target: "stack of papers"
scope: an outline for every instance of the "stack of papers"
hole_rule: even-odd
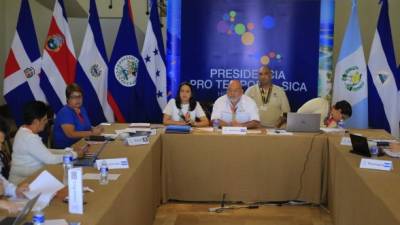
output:
[[[86,180],[100,180],[100,174],[98,173],[86,173],[85,175],[84,173],[83,179]],[[120,174],[108,174],[108,179],[114,181],[112,180],[117,180],[119,178]]]
[[[28,192],[24,192],[25,196],[31,199],[38,195],[40,193],[41,195],[35,205],[34,208],[38,209],[42,209],[48,206],[48,205],[52,199],[56,194],[56,193],[64,187],[63,183],[62,183],[51,174],[47,171],[45,169],[29,186],[29,190]]]
[[[133,123],[129,124],[129,127],[146,127],[150,128],[150,125],[152,124],[148,123]]]
[[[342,128],[327,128],[321,127],[320,130],[321,130],[325,133],[345,133],[346,130]]]

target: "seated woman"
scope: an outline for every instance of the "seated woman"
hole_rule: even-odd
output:
[[[82,105],[83,90],[76,84],[74,83],[67,86],[66,93],[67,105],[60,109],[56,116],[53,133],[54,139],[54,148],[61,148],[69,147],[78,141],[79,139],[91,136],[92,135],[98,135],[102,133],[102,129],[99,127],[92,127],[86,110]]]
[[[21,126],[17,132],[14,140],[12,157],[10,175],[9,180],[15,184],[17,184],[40,169],[46,164],[57,164],[63,162],[63,155],[64,151],[58,150],[50,150],[44,145],[38,133],[42,131],[46,125],[48,120],[47,116],[48,108],[45,103],[38,101],[33,101],[25,105],[23,111],[23,119],[24,125]],[[75,158],[78,155],[74,152],[72,152]]]
[[[329,103],[325,98],[319,97],[320,98],[315,98],[308,101],[299,108],[297,112],[300,113],[316,113],[321,114],[321,127],[336,128],[339,121],[344,121],[352,116],[352,106],[348,102],[344,100],[336,102],[331,108]]]
[[[176,99],[171,99],[166,106],[163,112],[164,113],[163,122],[164,125],[188,125],[196,127],[204,127],[209,125],[209,121],[206,116],[202,108],[198,102],[194,100],[193,92],[193,88],[190,83],[186,82],[182,82],[179,87]],[[198,119],[198,121],[195,120]]]
[[[13,184],[9,182],[1,175],[0,176],[0,196],[15,197],[24,197],[23,192],[24,192],[29,190],[28,185],[28,183],[24,183],[17,187]],[[9,213],[16,213],[18,210],[18,205],[15,203],[4,199],[0,199],[0,208],[7,210],[8,210]],[[3,120],[0,120],[0,151],[4,150],[3,149],[3,146],[8,128],[6,124]],[[2,168],[0,169],[3,169],[3,164],[0,165]]]

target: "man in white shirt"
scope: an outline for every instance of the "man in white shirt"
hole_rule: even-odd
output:
[[[218,120],[220,126],[238,126],[250,128],[257,128],[260,124],[260,120],[257,106],[253,99],[243,94],[243,89],[239,80],[232,80],[228,87],[227,94],[218,98],[214,104],[212,113],[211,117],[211,121]]]
[[[282,120],[283,114],[284,113],[290,112],[290,108],[288,100],[284,90],[280,87],[272,83],[272,73],[271,69],[267,66],[262,66],[259,70],[259,83],[254,85],[250,87],[246,90],[245,94],[253,99],[256,103],[258,107],[261,121],[261,125],[265,127],[278,127]]]

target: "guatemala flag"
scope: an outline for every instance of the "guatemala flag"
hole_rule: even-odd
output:
[[[157,90],[157,100],[161,110],[163,110],[167,103],[166,72],[165,59],[165,55],[163,42],[160,23],[160,19],[158,13],[157,1],[153,0],[151,8],[149,21],[148,21],[146,34],[142,51],[142,56],[145,61],[147,70]]]
[[[397,68],[394,51],[388,12],[388,0],[382,0],[381,3],[382,4],[377,27],[372,44],[368,65],[371,78],[369,92],[369,104],[370,126],[374,128],[383,128],[390,132],[394,137],[399,137],[399,123],[400,119],[399,106],[399,95],[398,93],[400,85],[400,78],[396,73]]]
[[[31,12],[28,0],[22,0],[16,30],[10,51],[8,55],[5,67],[4,82],[4,87],[3,92],[5,99],[18,126],[22,124],[23,120],[23,108],[26,103],[35,100],[46,102],[45,97],[39,85],[39,80],[41,57],[37,41],[37,39]]]
[[[114,122],[114,115],[111,108],[108,103],[107,98],[108,89],[107,84],[108,69],[106,52],[96,5],[95,0],[90,1],[89,17],[88,21],[89,21],[83,42],[80,55],[78,59],[79,61],[77,68],[76,79],[76,83],[84,90],[83,103],[88,112],[92,125],[96,125],[102,122],[108,121],[109,122]]]
[[[42,73],[40,77],[40,86],[45,94],[48,101],[54,112],[57,113],[62,106],[66,104],[65,90],[67,85],[72,83],[75,81],[76,59],[74,48],[64,7],[63,0],[56,0],[48,34],[47,36],[42,58]]]
[[[336,65],[332,102],[334,105],[337,101],[346,100],[352,105],[353,115],[346,123],[346,127],[351,128],[368,128],[368,93],[367,70],[360,32],[357,8],[357,1],[353,0],[352,10],[343,41],[338,61]]]
[[[156,94],[156,88],[148,73],[145,65],[138,49],[130,2],[129,0],[125,0],[122,19],[114,46],[109,65],[108,87],[111,94],[109,101],[118,122],[160,122],[162,115],[160,108],[158,105]]]

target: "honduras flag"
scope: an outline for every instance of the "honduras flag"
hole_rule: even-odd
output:
[[[84,91],[83,99],[83,103],[88,112],[92,124],[96,125],[102,122],[108,121],[109,122],[114,122],[114,116],[111,108],[108,103],[107,98],[108,89],[107,86],[108,67],[107,62],[108,62],[103,38],[95,0],[90,1],[89,17],[88,21],[89,21],[83,42],[80,55],[78,59],[79,61],[77,68],[76,79],[76,83],[80,85]]]
[[[368,96],[367,69],[365,61],[359,25],[357,7],[357,1],[353,0],[351,15],[347,26],[338,61],[336,65],[333,92],[332,104],[335,104],[337,101],[346,100],[352,105],[353,115],[346,123],[346,127],[357,128],[368,128]]]
[[[118,122],[160,122],[162,114],[156,98],[156,88],[148,73],[138,48],[133,21],[131,8],[129,0],[125,0],[122,19],[114,46],[109,65],[108,87],[111,94],[109,101]]]
[[[165,59],[165,55],[163,42],[161,30],[160,21],[158,13],[157,1],[153,0],[151,8],[149,21],[148,21],[146,34],[142,51],[142,56],[145,61],[146,67],[149,74],[157,90],[157,98],[158,104],[161,110],[163,110],[167,103],[166,72]]]
[[[394,51],[388,12],[388,0],[381,0],[381,9],[377,27],[372,44],[368,64],[368,68],[370,73],[371,79],[369,91],[369,104],[370,126],[374,128],[383,128],[390,132],[394,137],[399,137],[399,123],[400,119],[399,106],[398,88],[400,85],[400,80],[396,73],[397,68]]]
[[[30,8],[28,0],[22,0],[16,30],[10,51],[5,65],[4,84],[3,92],[5,99],[18,126],[22,124],[23,116],[23,106],[28,102],[35,100],[46,101],[45,97],[39,85],[39,79],[41,58]]]
[[[48,101],[54,112],[58,112],[61,107],[66,104],[65,92],[67,84],[71,84],[75,81],[76,59],[74,48],[65,10],[63,0],[56,0],[55,2],[54,9],[43,53],[42,60],[42,73],[40,77],[40,86],[45,94]]]

